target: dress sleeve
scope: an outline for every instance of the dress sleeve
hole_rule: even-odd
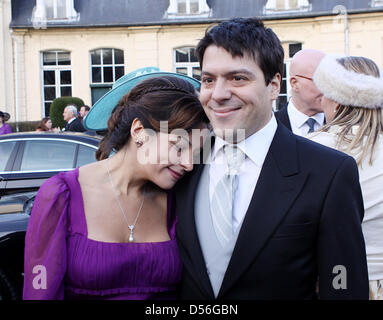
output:
[[[70,191],[67,185],[60,174],[47,180],[40,188],[35,199],[26,234],[24,258],[24,277],[23,300],[53,300],[64,299],[64,279],[66,271],[66,261],[67,253],[66,240],[68,225],[67,211],[69,204]]]

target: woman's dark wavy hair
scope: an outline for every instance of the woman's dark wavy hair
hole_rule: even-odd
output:
[[[42,131],[49,131],[50,129],[48,128],[46,124],[50,119],[50,117],[44,117],[40,122],[37,127],[36,129],[38,130],[39,129]]]
[[[266,84],[267,86],[278,72],[283,77],[284,63],[284,51],[279,39],[272,29],[265,27],[262,21],[254,18],[236,18],[223,22],[217,25],[209,27],[206,31],[205,35],[199,42],[196,48],[196,55],[202,68],[204,52],[211,45],[224,48],[227,51],[234,57],[243,57],[246,53],[255,60],[264,74]]]
[[[160,121],[168,121],[168,133],[175,129],[183,129],[189,132],[202,123],[208,123],[209,121],[198,98],[198,93],[192,84],[185,80],[174,76],[163,76],[148,79],[143,81],[137,85],[127,94],[122,98],[112,112],[111,116],[108,121],[108,131],[106,135],[102,140],[96,153],[96,160],[102,160],[107,158],[113,149],[117,151],[124,147],[130,138],[130,132],[132,123],[134,119],[138,118],[144,127],[159,132],[160,130]]]

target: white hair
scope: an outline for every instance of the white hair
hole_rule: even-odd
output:
[[[78,110],[76,106],[74,105],[68,105],[64,108],[70,110],[72,113],[74,117],[76,117],[78,113]]]

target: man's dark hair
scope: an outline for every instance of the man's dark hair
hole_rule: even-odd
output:
[[[90,107],[86,105],[83,105],[80,109],[83,107],[84,107],[86,111],[90,111]]]
[[[279,39],[275,33],[270,28],[266,28],[261,20],[252,18],[246,19],[240,18],[236,18],[221,23],[213,27],[209,27],[206,31],[205,35],[199,42],[196,48],[196,54],[202,68],[204,53],[208,46],[213,45],[224,48],[227,51],[234,57],[243,57],[246,53],[255,60],[264,74],[266,84],[267,86],[278,72],[282,78],[284,66],[284,52]]]

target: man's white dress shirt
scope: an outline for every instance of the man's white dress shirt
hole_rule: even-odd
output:
[[[316,120],[316,122],[314,125],[314,131],[318,130],[322,125],[323,127],[324,119],[324,113],[318,113],[310,117],[300,111],[296,108],[291,100],[290,100],[287,107],[287,111],[293,133],[297,135],[303,136],[307,135],[310,128],[306,122],[308,118],[312,118]]]
[[[277,128],[277,122],[273,114],[271,118],[266,126],[236,145],[247,155],[240,168],[238,179],[238,187],[234,195],[233,212],[233,232],[235,232],[245,216],[255,189],[263,164]],[[212,199],[216,185],[227,171],[227,163],[223,151],[223,146],[228,143],[217,136],[213,147],[209,173],[209,190],[210,204],[212,203]]]

